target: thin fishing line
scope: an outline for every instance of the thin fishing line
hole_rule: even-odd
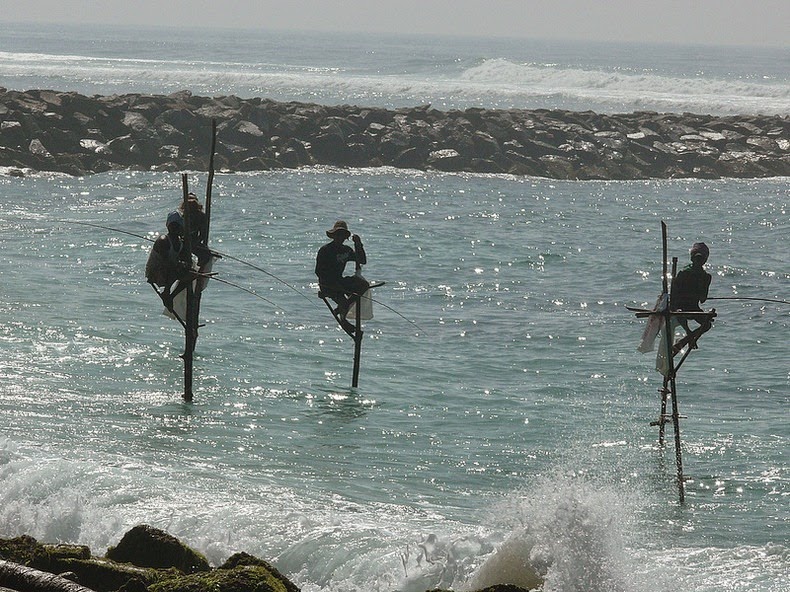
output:
[[[300,290],[273,274],[258,266],[231,255],[209,248],[210,253],[215,255],[235,261],[261,272],[271,277],[291,289],[310,302],[315,306],[318,306],[313,300],[309,298]],[[98,224],[86,222],[70,220],[60,220],[59,222],[63,223],[76,224],[86,226],[117,232],[152,242],[155,242],[156,239],[120,229]]]
[[[211,253],[237,262],[252,268],[265,274],[280,282],[288,287],[310,302],[315,306],[319,306],[315,302],[295,287],[262,268],[251,263],[225,253],[209,249]],[[75,224],[97,228],[117,232],[152,242],[156,242],[153,238],[112,227],[86,222],[70,220],[62,220],[58,222]],[[406,317],[393,308],[371,297],[372,301],[395,313],[397,315],[408,322],[421,331],[426,332],[419,325]],[[222,281],[236,287],[243,288],[225,280]],[[250,291],[265,300],[266,299]]]
[[[742,300],[761,301],[766,302],[786,304],[790,305],[790,301],[783,300],[779,299],[772,299],[753,297],[708,297],[708,300]]]
[[[314,300],[308,297],[301,291],[297,288],[273,274],[251,263],[219,251],[211,250],[212,253],[237,262],[252,268],[269,276],[286,286],[310,302],[314,306],[318,306]]]
[[[366,296],[373,302],[393,312],[397,315],[411,324],[419,330],[423,332],[427,332],[416,323],[409,319],[392,307],[387,305],[380,301],[369,296]]]
[[[198,277],[204,277],[209,279],[215,281],[228,285],[246,292],[268,303],[281,311],[286,312],[283,308],[252,290],[244,287],[240,285],[224,279],[214,276],[209,276],[201,274],[198,274]]]

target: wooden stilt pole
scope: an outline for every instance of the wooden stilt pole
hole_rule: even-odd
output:
[[[670,382],[671,386],[672,410],[672,416],[674,432],[675,449],[675,453],[677,473],[677,479],[679,498],[680,504],[684,503],[685,495],[685,490],[680,433],[679,424],[679,411],[676,384],[674,369]]]
[[[663,380],[663,384],[661,390],[659,391],[661,395],[661,403],[659,419],[657,423],[659,426],[659,445],[663,448],[665,437],[665,426],[667,414],[667,405],[669,390],[669,378],[665,376]]]
[[[197,314],[194,289],[192,279],[188,277],[186,290],[185,348],[183,353],[184,365],[184,389],[183,400],[190,403],[193,399],[193,356],[197,335]],[[182,249],[182,258],[190,270],[192,266],[191,222],[189,213],[190,209],[188,205],[188,179],[186,174],[182,174],[182,181],[184,212],[184,243]]]
[[[671,306],[668,305],[664,313],[665,321],[665,332],[663,345],[666,349],[667,372],[664,382],[665,387],[662,393],[662,399],[667,398],[666,387],[669,386],[669,394],[672,405],[672,416],[674,432],[676,464],[677,468],[677,483],[680,503],[684,503],[685,496],[683,474],[681,445],[679,425],[679,412],[675,377],[676,371],[674,361],[674,335],[671,310]],[[662,220],[662,245],[663,255],[662,270],[663,290],[665,294],[669,294],[669,287],[667,274],[668,266],[667,226]],[[662,405],[662,414],[660,420],[662,429],[665,422],[665,401]],[[673,276],[677,260],[674,259]]]
[[[212,136],[208,176],[206,190],[205,208],[206,222],[205,234],[206,246],[208,245],[209,231],[211,215],[212,196],[212,192],[214,173],[214,161],[216,149],[216,135],[217,129],[216,120],[212,119]]]
[[[357,294],[354,296],[355,306],[355,324],[354,341],[355,345],[353,373],[352,380],[352,387],[358,387],[361,359],[361,348],[363,336],[363,332],[361,328],[361,295]]]
[[[325,294],[319,292],[319,296],[324,302],[341,329],[354,340],[354,362],[352,378],[352,388],[358,387],[359,378],[361,363],[361,347],[364,335],[362,330],[361,307],[361,300],[365,294],[352,294],[355,309],[355,323],[353,326],[339,315],[336,309],[333,308]],[[385,282],[377,282],[369,285],[366,294],[370,290],[385,285]]]
[[[193,358],[198,336],[199,316],[202,290],[195,289],[196,283],[190,279],[186,289],[186,302],[187,300],[185,327],[184,376],[184,393],[183,397],[186,402],[193,402]],[[188,201],[188,179],[186,174],[182,174],[184,222],[184,234],[183,257],[191,269],[193,248],[192,241],[192,224],[199,222],[191,219]],[[206,244],[204,246],[208,249],[208,236],[210,224],[211,200],[214,171],[214,158],[216,147],[216,120],[212,120],[212,135],[208,177],[206,191],[205,216],[205,224],[204,235]]]

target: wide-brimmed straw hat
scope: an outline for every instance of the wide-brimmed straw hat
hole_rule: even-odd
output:
[[[350,236],[350,232],[348,226],[346,222],[342,220],[338,220],[331,229],[326,231],[326,235],[331,238],[334,238],[335,234],[342,231],[343,232]]]

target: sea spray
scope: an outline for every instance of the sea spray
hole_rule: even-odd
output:
[[[497,514],[507,514],[513,529],[509,536],[472,576],[465,587],[468,591],[498,584],[515,584],[529,589],[543,585],[544,592],[628,592],[636,590],[627,555],[625,541],[634,504],[613,486],[595,482],[573,474],[563,474],[540,480],[533,490],[512,496],[497,509]]]

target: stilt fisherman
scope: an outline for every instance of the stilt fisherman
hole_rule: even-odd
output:
[[[700,305],[707,300],[712,277],[703,269],[710,253],[709,249],[704,242],[693,243],[690,252],[691,263],[678,272],[671,285],[670,306],[671,311],[702,312]],[[687,319],[681,316],[677,316],[678,321],[685,330],[687,334],[691,333]],[[710,321],[700,322],[706,330],[710,328]]]
[[[339,306],[334,310],[343,323],[347,323],[345,318],[352,300],[351,295],[362,294],[369,288],[369,283],[359,275],[343,276],[347,261],[353,261],[363,266],[367,261],[361,238],[357,235],[352,235],[346,222],[342,220],[338,220],[331,229],[326,231],[326,235],[333,240],[319,249],[316,259],[315,273],[318,277],[320,295],[331,299]],[[354,248],[344,244],[349,237],[353,240]]]
[[[148,283],[161,288],[158,292],[166,308],[172,312],[173,306],[173,298],[186,287],[190,273],[188,268],[181,258],[182,249],[183,219],[179,212],[173,211],[168,215],[166,225],[168,231],[166,235],[160,235],[154,243],[146,264],[145,272]]]

